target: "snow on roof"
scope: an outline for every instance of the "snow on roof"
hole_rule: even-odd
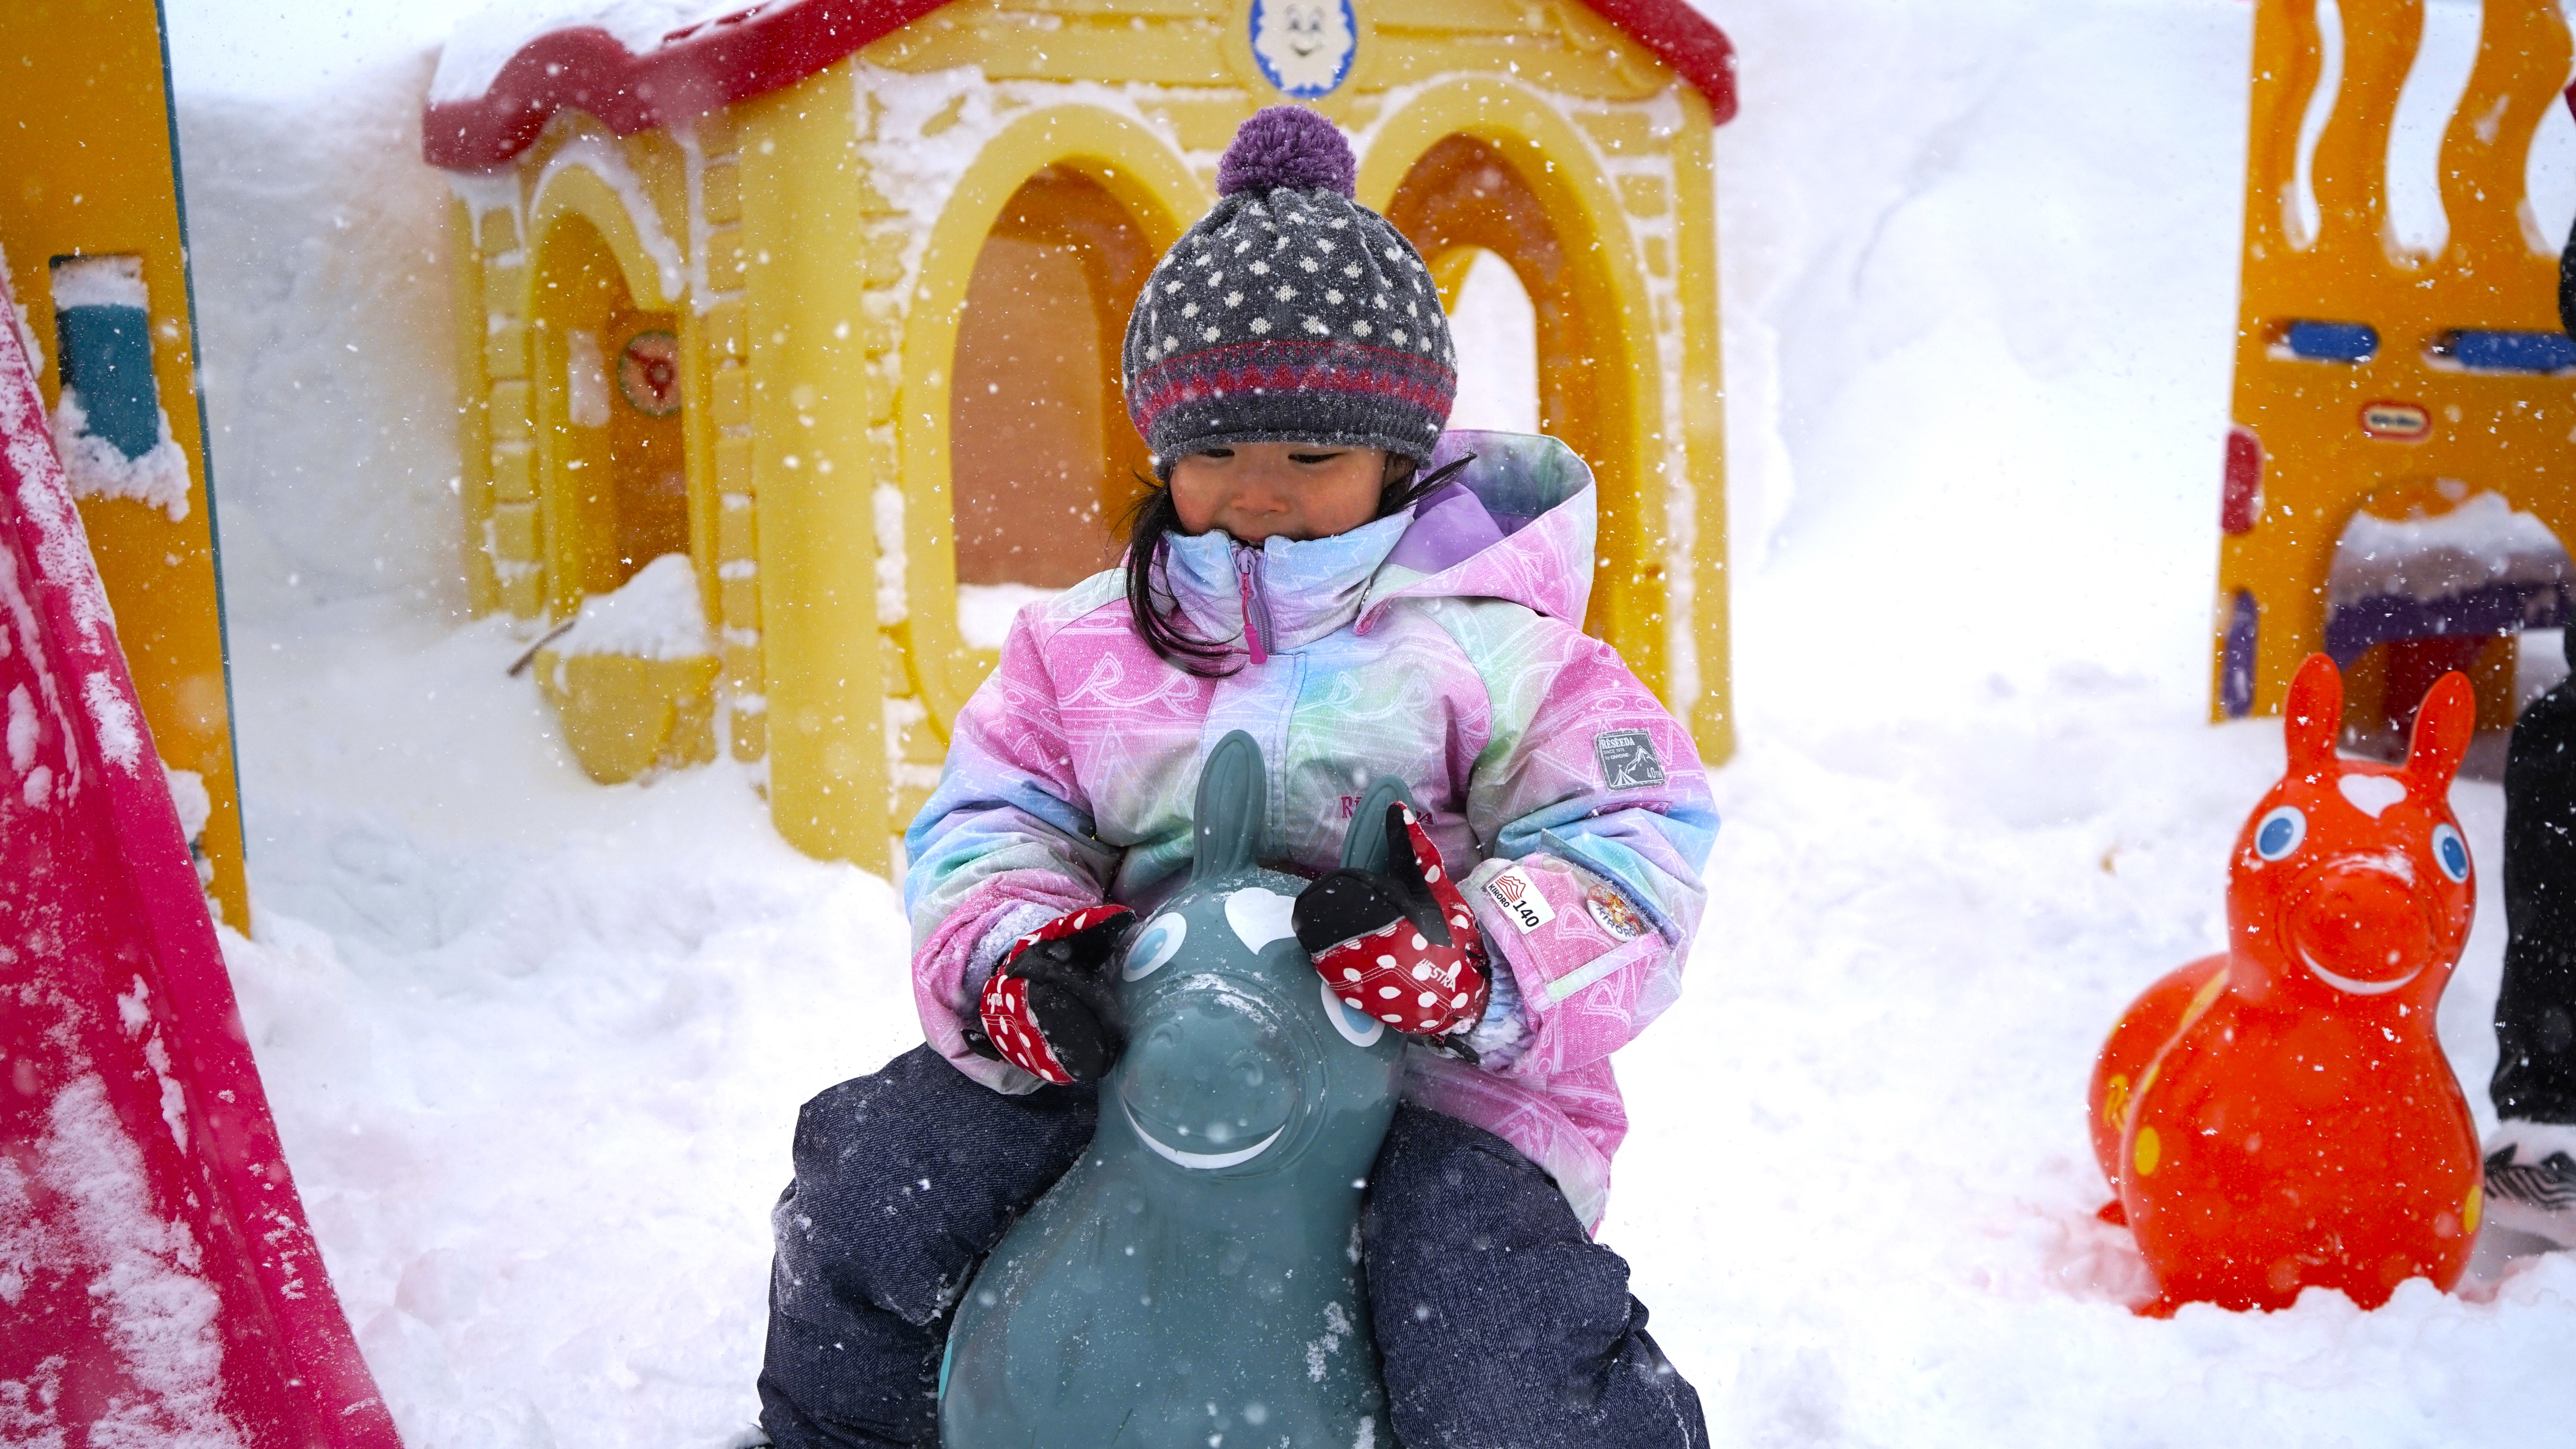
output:
[[[423,155],[430,164],[453,170],[484,170],[504,164],[530,144],[556,110],[581,109],[623,135],[681,120],[794,83],[934,10],[947,0],[603,0],[499,0],[461,24],[440,58],[423,116]],[[1682,0],[1585,0],[1593,10],[1643,44],[1709,100],[1716,124],[1735,114],[1734,50],[1722,31]]]
[[[428,94],[431,104],[476,100],[492,89],[511,59],[534,41],[557,32],[590,29],[603,30],[633,56],[647,55],[676,34],[734,14],[762,8],[758,0],[553,0],[497,0],[462,21],[441,52]]]

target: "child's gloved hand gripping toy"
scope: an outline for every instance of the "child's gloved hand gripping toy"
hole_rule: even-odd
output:
[[[1067,913],[1018,938],[998,962],[979,997],[980,1036],[969,1027],[968,1046],[980,1055],[1007,1061],[1056,1086],[1098,1081],[1122,1052],[1126,1033],[1107,969],[1135,914],[1124,906],[1108,904]]]
[[[1490,995],[1490,965],[1473,914],[1412,809],[1399,802],[1388,805],[1385,818],[1387,870],[1338,869],[1317,880],[1299,895],[1292,915],[1297,935],[1332,991],[1346,1005],[1407,1034],[1447,1039],[1474,1026],[1485,1013]],[[1471,1055],[1462,1043],[1451,1043],[1452,1049]]]

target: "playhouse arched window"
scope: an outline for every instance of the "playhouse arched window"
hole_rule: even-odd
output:
[[[1099,183],[1068,167],[1047,167],[1032,175],[1008,200],[978,253],[958,333],[951,393],[951,468],[961,620],[970,644],[999,645],[989,622],[1006,627],[1010,608],[1034,590],[1061,589],[1116,561],[1118,520],[1150,467],[1144,446],[1127,417],[1120,387],[1119,353],[1126,316],[1156,255],[1132,217]]]
[[[565,216],[548,229],[539,248],[534,302],[541,466],[551,595],[556,614],[569,616],[585,597],[616,590],[658,557],[690,552],[690,522],[683,446],[676,315],[640,307],[613,251],[595,226],[579,216]]]

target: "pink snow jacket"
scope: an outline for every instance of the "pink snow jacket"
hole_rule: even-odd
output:
[[[1607,645],[1580,632],[1594,565],[1595,493],[1588,469],[1553,438],[1455,432],[1443,438],[1432,466],[1475,454],[1457,480],[1409,510],[1331,538],[1244,546],[1221,532],[1171,537],[1166,557],[1171,594],[1200,637],[1239,642],[1235,674],[1199,679],[1154,655],[1132,626],[1119,568],[1019,612],[996,671],[957,715],[941,783],[907,833],[906,902],[915,941],[915,995],[928,1040],[968,1075],[1007,1093],[1034,1089],[1035,1077],[969,1052],[961,1036],[981,984],[1013,937],[1055,915],[1112,898],[1144,910],[1186,878],[1193,797],[1205,752],[1235,728],[1253,733],[1270,768],[1270,859],[1311,875],[1334,867],[1357,797],[1382,773],[1407,780],[1453,870],[1472,862],[1467,891],[1500,968],[1475,1067],[1420,1046],[1407,1053],[1406,1097],[1502,1135],[1552,1175],[1586,1225],[1598,1225],[1626,1116],[1608,1057],[1670,1005],[1705,901],[1700,871],[1718,822],[1693,741]]]

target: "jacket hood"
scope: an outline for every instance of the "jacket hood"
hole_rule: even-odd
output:
[[[1361,604],[1362,631],[1385,606],[1397,598],[1488,598],[1508,600],[1580,628],[1585,614],[1594,568],[1597,498],[1591,471],[1569,447],[1549,435],[1455,430],[1443,435],[1428,466],[1433,470],[1471,458],[1448,484],[1414,505],[1412,523],[1373,575]]]

